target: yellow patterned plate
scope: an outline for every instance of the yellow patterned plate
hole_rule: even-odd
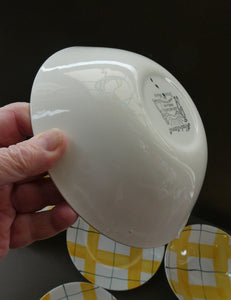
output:
[[[116,298],[109,293],[109,292],[99,287],[89,283],[79,282],[72,282],[70,283],[64,284],[57,287],[53,289],[42,297],[40,300],[116,300]]]
[[[79,217],[74,225],[68,228],[67,233],[67,245],[70,256],[75,266],[85,278],[99,286],[113,290],[126,290],[135,288],[141,285],[150,279],[157,271],[160,265],[164,255],[164,247],[144,249],[136,248],[132,248],[118,243],[106,237],[87,224],[84,220]]]
[[[180,300],[231,300],[231,236],[216,227],[200,224],[196,224],[184,228],[178,238],[169,243],[165,256],[165,269],[168,280],[173,291]]]

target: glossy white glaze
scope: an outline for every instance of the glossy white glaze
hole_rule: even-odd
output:
[[[60,51],[51,56],[41,67],[34,81],[31,96],[31,111],[34,134],[56,127],[64,131],[69,141],[67,150],[62,158],[50,171],[50,175],[64,197],[82,218],[106,236],[123,244],[135,247],[148,248],[161,246],[173,239],[184,226],[201,189],[207,164],[207,146],[205,132],[198,112],[190,97],[180,83],[167,71],[152,60],[137,54],[117,49],[85,47],[72,47]]]

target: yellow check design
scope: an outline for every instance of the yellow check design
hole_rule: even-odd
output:
[[[93,283],[97,284],[109,289],[117,289],[115,286],[122,282],[123,286],[127,285],[125,289],[136,288],[145,282],[144,278],[151,278],[159,268],[162,259],[158,260],[155,256],[155,249],[149,249],[152,253],[152,259],[146,259],[143,252],[147,249],[134,248],[126,247],[130,250],[128,254],[119,253],[118,249],[120,244],[108,239],[114,246],[112,251],[102,249],[99,249],[99,241],[101,234],[93,228],[83,223],[84,221],[80,219],[74,225],[72,229],[77,231],[75,235],[86,235],[86,244],[79,242],[78,236],[77,236],[74,241],[70,239],[67,242],[68,251],[74,263],[79,259],[84,260],[84,265],[83,269],[79,269],[83,276]],[[105,266],[109,266],[111,270],[111,274],[106,274],[97,272],[97,265]],[[104,280],[104,285],[102,285],[102,280]],[[164,253],[164,246],[163,251]]]
[[[86,300],[117,300],[111,294],[101,288],[100,288],[89,283],[83,282],[79,283],[75,283],[65,284],[61,285],[56,288],[56,292],[53,294],[52,290],[40,299],[41,300],[67,300],[71,298],[71,299]],[[69,291],[69,286],[71,286],[75,285],[75,292],[73,292],[73,288],[72,287]],[[58,291],[59,293],[61,295],[58,295]]]
[[[165,266],[170,285],[173,290],[178,297],[183,300],[205,299],[208,300],[231,300],[231,240],[229,235],[223,231],[214,227],[206,225],[196,224],[185,228],[181,233],[178,239],[173,240],[168,246],[166,254]]]

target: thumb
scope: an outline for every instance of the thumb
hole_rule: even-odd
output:
[[[65,150],[67,142],[65,136],[60,130],[56,129],[52,129],[34,137],[29,140],[10,146],[7,148],[0,148],[0,186],[7,184],[16,182],[27,178],[33,176],[40,174],[46,171],[54,165],[57,160],[61,157]]]

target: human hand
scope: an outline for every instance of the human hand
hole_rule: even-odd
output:
[[[55,164],[56,161],[61,157],[65,150],[67,142],[65,137],[62,132],[57,129],[53,129],[43,133],[28,140],[25,140],[27,136],[32,136],[32,131],[30,117],[29,104],[25,103],[14,103],[0,108],[0,258],[6,255],[10,248],[24,247],[35,241],[48,238],[64,230],[76,221],[77,215],[64,200],[52,182],[50,178],[44,177],[44,173]],[[53,209],[48,211],[36,212],[48,205],[56,205]]]

